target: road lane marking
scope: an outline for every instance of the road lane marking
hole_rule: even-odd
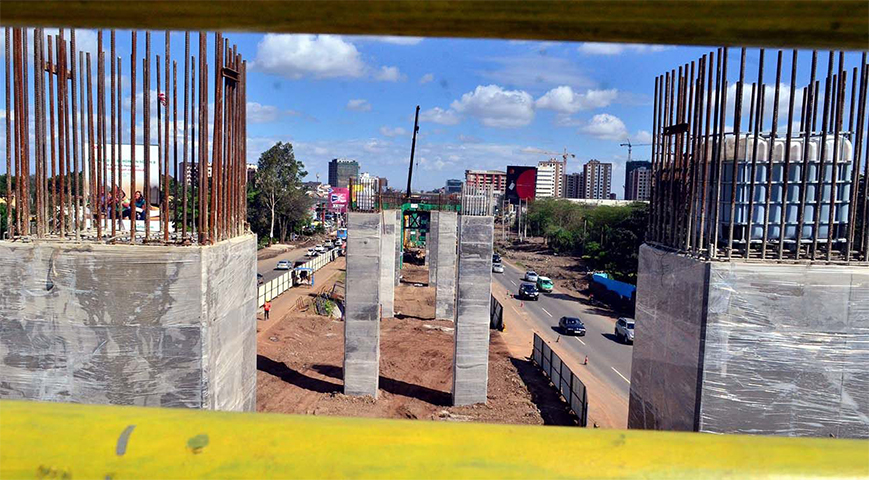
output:
[[[518,285],[512,280],[509,281],[515,286]]]
[[[544,312],[551,317],[552,317],[554,316],[545,309],[546,308],[541,307],[541,308],[543,311]]]
[[[623,379],[628,383],[630,384],[630,380],[623,375],[617,370],[613,367],[610,368],[615,372]]]
[[[586,345],[580,338],[576,337],[573,337],[577,340],[581,343],[581,344]]]

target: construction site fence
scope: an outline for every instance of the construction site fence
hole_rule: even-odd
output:
[[[500,331],[504,331],[503,312],[503,307],[499,301],[493,296],[491,296],[490,321],[490,329],[495,329]]]
[[[341,248],[334,248],[307,261],[284,274],[270,281],[258,286],[258,308],[265,304],[264,303],[277,297],[289,289],[301,284],[303,280],[300,274],[300,269],[309,269],[313,272],[317,271],[333,261],[340,256]],[[309,285],[313,286],[313,282]]]
[[[535,332],[533,342],[533,352],[532,359],[544,372],[569,405],[571,409],[578,417],[580,426],[587,426],[588,399],[586,386],[580,380],[541,337]]]

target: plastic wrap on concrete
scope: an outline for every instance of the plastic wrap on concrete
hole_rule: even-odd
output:
[[[379,343],[380,335],[379,324],[381,319],[380,302],[381,213],[349,212],[348,217],[348,227],[345,294],[344,354],[344,393],[348,395],[368,395],[376,397],[379,383]]]
[[[706,262],[647,246],[641,248],[638,284],[636,336],[632,368],[629,428],[688,430],[722,433],[862,438],[869,437],[869,289],[869,269],[864,266]]]
[[[20,243],[0,242],[0,275],[5,281],[0,293],[0,397],[12,399],[255,411],[256,343],[255,237],[249,235],[206,247],[176,247],[54,243],[50,242]]]
[[[486,403],[487,395],[490,311],[491,305],[491,281],[494,227],[493,216],[466,216],[460,216],[459,234],[458,285],[456,309],[455,352],[454,356],[452,397],[454,406]]]
[[[798,436],[869,437],[869,268],[862,266],[788,265],[764,265],[740,263],[712,263],[710,272],[700,415],[700,431]]]

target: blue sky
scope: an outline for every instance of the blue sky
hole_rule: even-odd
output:
[[[255,163],[260,153],[278,141],[293,143],[297,158],[305,163],[311,179],[326,181],[327,161],[336,157],[357,159],[363,171],[388,178],[391,186],[405,187],[415,105],[422,107],[413,189],[430,189],[442,186],[448,178],[463,178],[464,169],[503,169],[509,164],[535,164],[550,157],[540,151],[569,151],[577,156],[569,160],[568,172],[578,171],[591,158],[614,163],[613,190],[621,198],[627,149],[618,145],[628,139],[635,143],[649,143],[655,76],[708,53],[711,48],[524,41],[309,35],[228,34],[248,61],[248,162]],[[118,31],[118,55],[124,59],[124,72],[129,73],[130,32]],[[747,56],[746,81],[757,79],[758,49],[750,49]],[[96,34],[91,31],[78,31],[80,50],[96,50]],[[172,33],[172,59],[183,59],[183,33]],[[808,79],[809,52],[801,52],[798,86]],[[152,55],[164,54],[163,32],[152,35]],[[739,50],[731,49],[729,67],[731,84],[738,70]],[[775,51],[767,51],[767,83],[773,83]],[[633,159],[649,159],[650,147],[638,146],[633,150]],[[786,52],[782,83],[788,83],[790,52]],[[855,53],[846,56],[847,68],[859,65],[859,56]],[[819,54],[819,72],[826,69],[826,51]],[[138,53],[144,55],[144,36],[140,31]],[[129,107],[129,78],[124,78],[124,86]],[[209,48],[209,63],[213,63],[213,52]]]

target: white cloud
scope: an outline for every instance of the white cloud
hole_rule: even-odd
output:
[[[353,44],[345,41],[340,36],[328,35],[307,35],[266,34],[257,46],[257,52],[254,66],[258,70],[292,79],[297,79],[305,77],[324,78],[348,77],[355,78],[364,75],[366,68],[359,52]]]
[[[458,139],[460,142],[465,143],[482,143],[482,140],[474,136],[469,135],[459,134]]]
[[[617,89],[599,90],[591,89],[582,94],[576,92],[569,86],[560,86],[549,91],[537,100],[535,104],[537,108],[550,109],[555,111],[569,114],[584,110],[606,107],[617,97],[618,93]]]
[[[454,125],[460,122],[461,119],[457,113],[451,109],[445,110],[435,106],[434,108],[420,112],[420,121],[425,122],[430,122],[445,125]]]
[[[371,104],[365,99],[351,99],[346,106],[347,109],[353,111],[366,112],[371,110],[372,108]]]
[[[419,83],[422,84],[428,83],[433,81],[435,76],[431,73],[427,73],[420,78]]]
[[[651,143],[652,139],[652,136],[650,132],[645,130],[640,130],[634,135],[633,142],[638,143]]]
[[[473,92],[466,93],[458,100],[452,102],[451,106],[453,110],[476,117],[486,126],[502,128],[514,128],[528,125],[534,118],[534,101],[529,93],[519,90],[506,90],[496,85],[488,85],[486,86],[477,86]]]
[[[590,88],[596,86],[596,82],[588,77],[578,66],[576,61],[563,58],[539,55],[528,55],[516,57],[490,58],[485,60],[500,65],[500,68],[489,68],[476,72],[482,77],[502,85],[529,88],[547,88],[551,86],[568,85],[577,88]]]
[[[581,53],[591,55],[618,55],[626,52],[631,53],[645,53],[658,52],[670,49],[673,47],[662,45],[628,44],[614,43],[605,43],[587,42],[582,44],[576,49]]]
[[[383,65],[378,72],[374,76],[376,80],[383,81],[388,81],[393,82],[407,79],[406,76],[401,73],[398,67],[393,66],[389,67]]]
[[[614,115],[604,113],[596,115],[586,124],[580,128],[580,132],[587,134],[600,139],[609,140],[623,140],[627,138],[628,132],[626,127],[623,121]]]
[[[348,36],[347,38],[357,41],[364,42],[376,42],[397,45],[404,45],[407,46],[420,44],[424,39],[423,37],[401,36]]]
[[[257,124],[260,123],[268,123],[273,122],[279,119],[281,112],[277,107],[269,105],[265,105],[255,102],[247,102],[247,120],[251,123]]]
[[[379,130],[382,135],[388,137],[402,136],[406,135],[407,131],[401,127],[391,128],[386,126],[382,126]]]

